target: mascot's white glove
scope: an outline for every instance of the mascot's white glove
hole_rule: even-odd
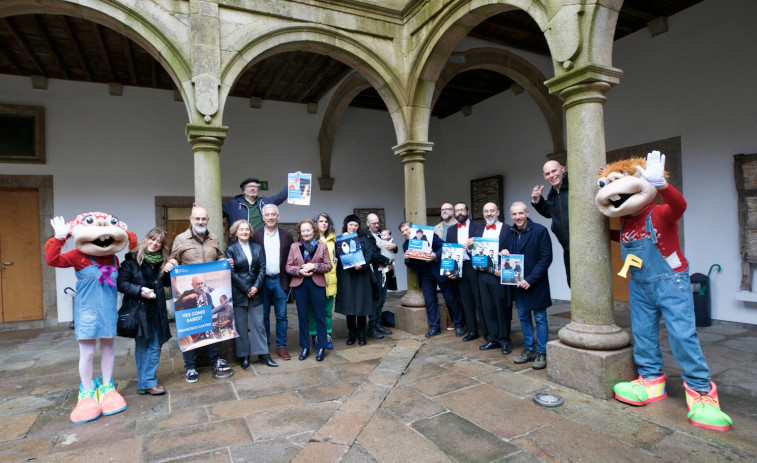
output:
[[[51,225],[54,230],[54,237],[58,239],[63,239],[64,241],[67,237],[69,232],[69,226],[61,215],[50,220]]]
[[[653,186],[656,188],[664,188],[667,184],[664,173],[665,173],[665,155],[656,150],[647,154],[646,169],[639,166],[636,167],[637,171]]]

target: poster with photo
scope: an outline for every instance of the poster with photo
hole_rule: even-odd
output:
[[[356,232],[336,237],[335,241],[337,253],[344,269],[352,268],[358,265],[364,265],[366,264],[361,245]]]
[[[310,205],[312,182],[312,174],[300,173],[289,173],[287,182],[288,188],[287,204],[304,205]]]
[[[498,252],[499,242],[498,238],[491,238],[475,237],[471,253],[471,264],[475,267],[479,269],[485,270],[489,273],[494,274],[499,268]]]
[[[175,309],[176,331],[180,349],[183,352],[238,337],[234,321],[232,299],[231,268],[227,260],[205,263],[176,266],[170,272],[172,293]]]
[[[434,232],[434,228],[430,226],[414,224],[411,224],[411,233],[408,245],[408,257],[413,258],[423,258],[432,252],[432,247]]]
[[[463,264],[462,265],[464,249],[460,244],[454,243],[445,243],[442,248],[442,251],[440,267],[440,274],[444,276],[449,276],[453,275],[458,278],[462,278]]]
[[[501,284],[508,285],[516,285],[523,280],[524,259],[524,255],[518,254],[512,254],[508,256],[500,256],[501,274]]]

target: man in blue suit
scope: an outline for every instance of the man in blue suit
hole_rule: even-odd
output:
[[[442,276],[440,271],[441,251],[444,243],[434,234],[430,253],[423,258],[407,258],[407,252],[412,229],[410,221],[402,221],[399,227],[400,232],[406,240],[403,244],[403,250],[405,254],[405,265],[414,269],[424,297],[429,329],[425,336],[429,338],[441,334],[439,310],[436,289],[437,282],[446,301],[454,301],[454,295],[446,276]]]
[[[520,356],[514,359],[514,363],[519,364],[534,361],[533,369],[542,369],[546,367],[546,346],[548,339],[548,327],[546,310],[551,304],[551,296],[548,275],[548,268],[552,261],[552,249],[551,242],[547,229],[528,218],[528,208],[524,202],[514,202],[510,208],[510,215],[513,222],[509,233],[500,236],[499,248],[502,255],[519,254],[524,255],[524,265],[523,278],[511,292],[517,307],[524,340],[524,351]],[[531,318],[532,311],[536,327],[536,342],[534,342],[534,329]]]

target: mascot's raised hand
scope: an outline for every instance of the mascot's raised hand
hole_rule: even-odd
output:
[[[656,150],[647,154],[646,163],[646,169],[640,166],[636,166],[637,172],[653,186],[659,189],[663,188],[668,185],[665,176],[665,155]]]
[[[54,237],[58,239],[67,239],[70,229],[69,223],[68,225],[62,216],[58,216],[50,220],[51,225],[54,231]]]

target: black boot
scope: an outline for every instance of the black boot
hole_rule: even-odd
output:
[[[368,330],[366,334],[369,337],[377,339],[381,339],[385,336],[382,333],[377,330],[377,326],[374,322],[369,325]]]
[[[260,361],[265,364],[269,367],[278,367],[279,365],[271,359],[270,355],[268,354],[264,354],[259,356]]]
[[[358,345],[362,346],[367,344],[366,343],[366,334],[365,327],[361,327],[363,328],[358,328],[357,335],[358,341]]]
[[[355,330],[349,330],[348,335],[346,342],[347,345],[352,345],[355,343],[356,337],[357,334]]]

